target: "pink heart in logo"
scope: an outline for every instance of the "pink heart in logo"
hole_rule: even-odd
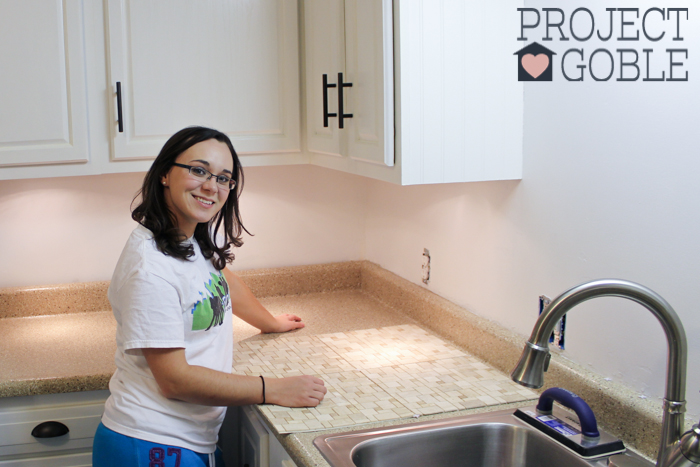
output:
[[[531,54],[526,54],[522,56],[521,62],[523,69],[535,79],[543,73],[547,68],[549,64],[549,58],[546,54],[543,53],[535,55]]]

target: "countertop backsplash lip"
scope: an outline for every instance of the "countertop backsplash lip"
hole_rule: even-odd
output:
[[[111,307],[107,297],[107,291],[110,281],[87,282],[34,286],[0,288],[0,319],[88,312],[110,311]],[[257,297],[281,296],[355,289],[360,289],[361,282],[362,261],[349,261],[309,265],[234,271],[240,276]]]
[[[503,373],[508,374],[518,359],[526,338],[487,319],[480,317],[418,285],[396,275],[367,260],[310,265],[235,271],[258,297],[281,297],[280,301],[286,303],[284,297],[329,292],[325,300],[333,300],[334,292],[359,294],[380,304],[386,309],[398,313],[419,323],[424,328],[455,344]],[[556,386],[567,388],[585,399],[594,410],[599,422],[606,430],[623,439],[626,444],[649,456],[654,456],[659,442],[662,409],[660,401],[640,398],[636,392],[572,362],[556,352],[552,352],[552,362],[545,378],[545,388]],[[4,319],[93,312],[109,312],[111,308],[106,297],[109,281],[0,289],[0,327]],[[0,380],[0,397],[106,389],[110,374],[101,373],[92,375],[78,374],[63,378],[38,378],[20,381]],[[294,441],[279,435],[284,445],[294,450]]]
[[[0,318],[11,318],[53,315],[69,313],[79,313],[112,310],[106,295],[110,281],[89,282],[40,286],[1,288],[0,293]]]
[[[363,264],[367,261],[350,261],[344,262],[325,263],[309,265],[234,271],[246,284],[257,298],[266,297],[296,295],[311,293],[330,292],[344,290],[360,289],[362,285],[362,276]]]

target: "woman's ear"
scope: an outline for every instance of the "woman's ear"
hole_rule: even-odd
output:
[[[161,181],[162,185],[166,187],[168,186],[167,181],[167,175],[161,177]]]

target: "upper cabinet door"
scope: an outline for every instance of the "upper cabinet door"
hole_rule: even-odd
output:
[[[0,167],[88,162],[87,115],[82,15],[83,3],[78,0],[0,0],[0,61],[3,67],[0,76]]]
[[[394,162],[393,50],[392,0],[304,0],[304,11],[306,78],[306,113],[308,150],[316,154],[315,163],[355,173],[363,172],[356,164],[368,163],[372,165],[392,166]],[[324,75],[328,85],[324,85]]]
[[[346,66],[345,81],[353,84],[345,93],[347,104],[344,111],[353,115],[346,123],[348,130],[347,140],[349,156],[354,159],[386,166],[394,166],[394,124],[393,53],[392,0],[345,0],[345,62]]]
[[[345,72],[344,9],[344,0],[305,0],[304,5],[304,24],[305,34],[307,141],[309,151],[316,153],[340,157],[342,153],[340,137],[342,133],[338,127],[338,90],[337,86],[338,74]],[[324,74],[327,79],[324,87]]]
[[[400,90],[396,117],[402,170],[401,184],[419,184],[518,179],[522,177],[523,129],[523,83],[517,80],[513,53],[518,45],[513,33],[519,28],[517,8],[523,6],[523,0],[507,0],[472,2],[445,0],[412,0],[399,3],[397,74]]]
[[[501,0],[497,2],[468,2],[456,0],[304,0],[304,11],[307,109],[308,145],[313,164],[404,185],[520,179],[522,175],[523,85],[513,77],[513,31],[518,29],[517,9],[524,0]],[[337,60],[345,59],[337,68],[343,72],[343,82],[352,85],[344,89],[343,112],[353,116],[344,120],[344,129],[338,130],[337,118],[330,118],[330,128],[320,128],[323,117],[321,76],[338,72],[326,66],[322,71],[318,63],[334,65],[333,58],[326,58],[334,49]],[[334,151],[321,149],[320,137],[337,135],[340,157],[331,157]],[[335,88],[328,91],[328,102],[334,104],[338,101]],[[339,19],[337,3],[342,3],[343,21]],[[329,111],[341,113],[338,104]],[[329,29],[324,35],[319,32],[324,26]]]
[[[156,1],[108,0],[109,53],[107,58],[112,89],[112,160],[153,159],[169,136],[186,126],[201,125],[218,129],[229,135],[239,155],[300,152],[297,2],[293,0],[194,2],[190,0],[160,0]],[[121,126],[118,121],[117,82],[121,88]]]

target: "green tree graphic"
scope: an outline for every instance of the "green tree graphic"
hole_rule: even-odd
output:
[[[228,286],[224,277],[221,274],[217,275],[211,272],[211,280],[204,286],[211,295],[196,303],[193,309],[193,319],[192,330],[207,330],[214,326],[217,326],[223,323],[226,306],[225,305],[228,299]]]

